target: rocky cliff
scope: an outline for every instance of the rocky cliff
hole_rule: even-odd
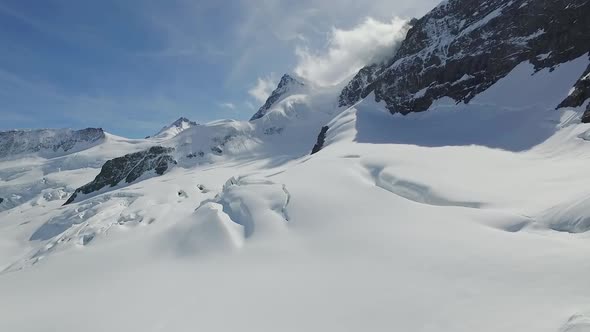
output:
[[[377,101],[384,101],[391,112],[405,114],[427,110],[436,98],[449,97],[458,102],[467,102],[505,76],[521,62],[528,61],[537,69],[552,68],[559,64],[587,55],[590,50],[590,0],[485,0],[449,0],[443,2],[428,14],[415,22],[397,52],[386,62],[365,67],[355,77],[342,92],[339,98],[339,106],[350,106],[373,92]],[[575,92],[561,105],[566,106],[580,106],[589,96],[588,69],[576,86]]]
[[[74,202],[79,194],[88,194],[96,192],[108,186],[112,187],[117,186],[120,182],[131,183],[148,172],[153,171],[158,175],[164,174],[171,166],[177,163],[170,154],[175,149],[158,146],[154,146],[147,150],[130,154],[107,161],[102,167],[100,172],[93,181],[77,189],[63,205],[66,205]]]

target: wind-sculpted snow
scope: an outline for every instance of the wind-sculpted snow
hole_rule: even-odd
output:
[[[586,332],[590,331],[590,314],[576,314],[569,318],[567,322],[558,332]]]
[[[212,203],[221,205],[224,213],[232,220],[244,228],[243,237],[248,238],[260,233],[269,233],[280,232],[284,230],[287,221],[289,221],[287,207],[291,198],[286,186],[277,184],[269,180],[245,177],[239,178],[231,177],[224,185],[222,191],[211,201],[206,201],[196,211]]]
[[[378,167],[368,166],[368,170],[375,179],[375,185],[381,188],[399,196],[417,203],[440,206],[451,206],[471,208],[480,208],[483,204],[479,202],[463,201],[459,201],[446,198],[439,194],[427,185],[414,182],[410,180],[400,179],[385,169],[381,169]]]
[[[178,223],[169,234],[170,240],[173,244],[176,253],[180,256],[186,256],[221,253],[231,252],[241,248],[244,243],[244,227],[234,221],[223,211],[223,207],[219,204],[210,202],[196,209],[194,214]]]
[[[52,155],[74,151],[90,147],[98,143],[105,138],[105,134],[102,129],[96,128],[81,129],[83,130],[57,129],[19,130],[0,132],[0,159],[23,154],[39,153],[43,155]]]
[[[574,199],[570,199],[560,203],[544,211],[534,219],[539,223],[539,226],[546,227],[555,231],[571,233],[582,233],[590,231],[590,195],[586,195]]]
[[[93,198],[74,207],[61,207],[61,214],[51,218],[34,232],[30,237],[30,241],[39,242],[40,248],[33,249],[29,254],[15,262],[5,269],[6,272],[15,271],[34,265],[54,253],[73,247],[81,245],[86,246],[97,237],[107,232],[112,226],[142,221],[141,217],[133,213],[124,213],[140,195],[134,194],[114,193]]]

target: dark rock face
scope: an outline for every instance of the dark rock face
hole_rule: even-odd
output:
[[[196,126],[199,124],[193,121],[192,121],[185,117],[181,117],[178,119],[169,126],[174,126],[178,127],[182,125],[183,123],[187,123],[192,126]]]
[[[0,205],[4,200],[4,199],[0,197]]]
[[[56,152],[61,151],[66,152],[72,149],[78,144],[91,144],[99,141],[105,138],[105,132],[100,128],[87,128],[81,130],[59,129],[20,130],[15,130],[0,132],[0,158],[23,153],[33,153],[45,150]]]
[[[568,97],[567,96],[561,104],[557,108],[568,107],[578,107],[583,105],[585,101],[590,98],[590,64],[581,77],[574,86],[573,90]],[[589,102],[582,117],[582,123],[590,123],[590,104]]]
[[[590,123],[590,104],[589,104],[586,109],[582,117],[581,122],[584,123]]]
[[[590,0],[447,0],[414,23],[397,52],[384,63],[363,68],[340,94],[339,106],[350,106],[374,92],[377,101],[384,100],[390,112],[406,114],[428,110],[434,100],[447,96],[458,102],[467,102],[502,78],[523,61],[529,61],[539,70],[552,67],[582,56],[590,51]],[[581,79],[579,92],[566,103],[577,103],[588,98],[585,80]]]
[[[323,147],[325,143],[325,139],[329,128],[328,126],[323,126],[317,138],[317,141],[312,150],[311,155],[312,155],[320,151]]]
[[[267,112],[274,104],[282,99],[287,96],[291,92],[303,87],[305,85],[285,73],[281,79],[277,87],[271,94],[268,98],[265,103],[252,117],[249,121],[253,121],[263,117]]]
[[[590,97],[590,64],[582,76],[576,83],[573,88],[573,90],[568,97],[565,98],[560,104],[557,108],[566,107],[577,107],[582,106],[585,101]]]
[[[147,150],[130,154],[107,161],[103,166],[100,172],[93,181],[77,189],[67,201],[64,205],[74,202],[78,194],[88,194],[98,191],[107,186],[113,187],[117,185],[122,181],[130,183],[136,180],[145,173],[153,170],[156,174],[161,175],[172,165],[177,163],[170,154],[175,149],[158,146],[154,146]]]

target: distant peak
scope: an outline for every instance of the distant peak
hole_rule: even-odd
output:
[[[198,123],[192,121],[185,117],[181,117],[169,125],[162,128],[154,137],[161,138],[170,138],[175,136],[181,132],[187,129],[198,125]]]
[[[173,122],[170,126],[171,127],[177,127],[182,126],[183,123],[187,123],[192,126],[197,125],[197,123],[188,119],[189,118],[184,117],[180,117],[180,118]]]
[[[279,82],[277,87],[271,94],[266,101],[264,105],[260,108],[256,114],[254,114],[250,120],[251,121],[258,119],[264,116],[271,107],[276,103],[299,89],[306,85],[288,74],[284,74]]]
[[[281,79],[277,87],[277,89],[280,89],[282,87],[293,84],[303,86],[304,84],[298,80],[294,78],[288,74],[284,74]]]

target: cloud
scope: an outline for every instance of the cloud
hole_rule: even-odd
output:
[[[220,103],[219,106],[232,110],[235,110],[236,108],[235,104],[230,102],[222,102],[224,103]]]
[[[251,96],[255,98],[259,102],[263,104],[275,88],[278,82],[277,81],[276,75],[273,73],[268,76],[261,78],[259,77],[255,86],[251,88],[248,92]]]
[[[247,101],[245,101],[244,104],[244,106],[250,110],[255,110],[256,108],[251,102]]]
[[[298,61],[294,71],[298,75],[309,81],[321,86],[333,86],[354,75],[359,69],[368,64],[381,61],[392,54],[394,50],[404,38],[407,31],[406,20],[395,18],[388,22],[382,22],[369,17],[360,24],[349,30],[345,30],[333,27],[328,37],[328,43],[326,49],[321,52],[313,51],[306,47],[296,47],[296,54]]]

